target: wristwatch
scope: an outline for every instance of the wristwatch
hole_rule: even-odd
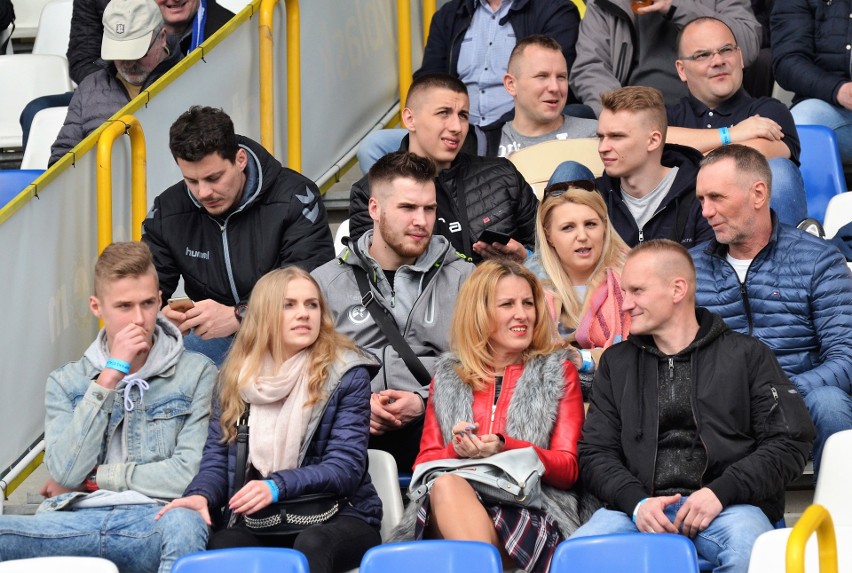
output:
[[[239,304],[234,307],[234,313],[237,320],[241,323],[246,313],[247,309],[247,304]]]

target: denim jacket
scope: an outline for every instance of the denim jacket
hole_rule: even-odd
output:
[[[92,362],[90,349],[81,360],[69,363],[51,373],[46,386],[45,463],[52,478],[64,487],[74,488],[80,485],[93,468],[98,467],[96,479],[100,489],[116,491],[132,490],[154,498],[172,499],[180,496],[198,470],[207,432],[211,398],[217,374],[215,366],[203,355],[182,351],[182,340],[176,328],[163,319],[158,319],[155,340],[149,359],[157,352],[169,353],[173,358],[163,363],[162,370],[146,377],[149,387],[143,394],[134,386],[125,399],[124,392],[106,389],[95,382],[101,370]],[[122,421],[125,425],[123,436],[124,463],[104,463],[109,444]],[[93,345],[103,339],[103,330]]]

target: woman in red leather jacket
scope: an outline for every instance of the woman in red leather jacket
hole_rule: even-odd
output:
[[[465,479],[449,473],[438,478],[420,509],[414,536],[481,541],[498,546],[506,562],[529,571],[546,571],[558,542],[568,537],[579,524],[578,498],[569,490],[578,478],[577,442],[580,437],[584,413],[576,366],[554,344],[542,286],[530,271],[511,260],[483,262],[463,284],[451,326],[451,352],[440,360],[431,386],[420,452],[414,464],[445,458],[482,458],[510,449],[533,447],[546,468],[543,477],[543,511],[482,500]]]

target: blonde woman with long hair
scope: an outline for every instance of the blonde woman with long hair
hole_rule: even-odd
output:
[[[400,537],[476,540],[491,543],[503,552],[505,562],[528,571],[547,571],[556,545],[581,524],[576,499],[568,490],[578,478],[577,444],[584,416],[576,368],[555,345],[542,287],[530,271],[511,260],[490,260],[481,264],[463,284],[451,323],[450,352],[439,361],[430,390],[420,451],[415,464],[446,458],[484,458],[506,450],[533,447],[544,465],[543,509],[530,509],[481,499],[466,480],[449,473],[438,478],[418,511],[420,519],[414,520],[413,509],[407,512]]]
[[[630,315],[622,310],[622,291],[620,285],[620,275],[629,248],[614,229],[609,219],[605,203],[591,181],[581,180],[554,184],[546,187],[536,220],[537,250],[526,264],[542,282],[548,293],[549,308],[559,336],[566,343],[581,349],[583,364],[580,370],[581,382],[590,384],[595,365],[603,349],[626,338],[629,333]]]
[[[165,507],[161,514],[176,506],[196,509],[210,526],[212,511],[223,507],[229,527],[212,534],[207,547],[274,546],[293,547],[306,555],[312,572],[345,571],[357,566],[365,551],[380,542],[381,503],[367,473],[367,449],[370,409],[370,381],[375,361],[357,351],[352,341],[335,331],[326,304],[313,277],[295,266],[265,274],[254,287],[245,317],[220,374],[219,387],[199,472],[181,497]],[[331,519],[294,535],[261,535],[251,516],[275,503],[317,493],[332,494],[340,501],[340,510]],[[235,474],[237,423],[249,404],[248,468],[244,486],[234,492],[234,482],[244,480]]]

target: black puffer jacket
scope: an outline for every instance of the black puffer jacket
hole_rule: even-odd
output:
[[[642,242],[657,238],[667,238],[680,243],[688,249],[704,241],[714,238],[713,230],[701,214],[701,207],[695,196],[695,186],[699,163],[702,157],[701,153],[690,147],[666,143],[661,162],[665,167],[679,167],[678,171],[670,189],[654,215],[641,231],[622,197],[620,179],[611,177],[606,174],[596,179],[597,188],[603,196],[613,225],[621,237],[631,248]]]
[[[239,144],[248,152],[248,160],[259,175],[256,187],[243,189],[248,199],[223,219],[211,217],[191,195],[184,182],[177,183],[159,195],[143,224],[143,240],[152,250],[164,301],[173,294],[180,277],[184,277],[186,294],[193,300],[211,299],[221,304],[233,306],[247,301],[257,280],[271,270],[291,264],[296,264],[310,271],[335,257],[325,209],[316,185],[304,176],[284,167],[258,143],[238,135]]]
[[[579,11],[573,2],[561,0],[515,0],[507,15],[500,21],[500,25],[509,22],[518,40],[534,34],[544,34],[552,37],[560,44],[570,70],[576,55],[575,45],[577,40],[580,21]],[[442,72],[458,77],[458,63],[460,48],[466,31],[470,25],[474,9],[479,0],[451,0],[437,11],[431,21],[429,37],[424,50],[422,67],[413,74],[415,78],[427,73]]]
[[[699,307],[696,312],[700,328],[695,340],[677,355],[691,361],[691,404],[699,439],[706,452],[707,462],[700,484],[713,491],[723,506],[746,504],[758,506],[773,523],[783,517],[785,487],[800,475],[807,460],[814,434],[813,423],[801,397],[779,366],[771,350],[757,339],[731,331],[719,316]],[[579,461],[582,482],[589,491],[610,507],[630,515],[640,499],[656,495],[653,487],[658,439],[658,377],[660,360],[667,360],[648,337],[631,335],[626,342],[612,346],[604,352],[595,377],[590,406],[579,445]]]
[[[535,238],[535,224],[538,201],[532,189],[511,162],[503,158],[487,158],[460,153],[449,168],[440,173],[435,180],[440,213],[442,203],[452,209],[456,221],[437,221],[435,232],[444,235],[452,244],[455,250],[472,259],[479,260],[473,253],[472,246],[485,228],[507,234],[530,250],[534,250]],[[368,213],[368,205],[370,194],[367,175],[354,184],[350,192],[350,240],[356,240],[374,225]],[[408,139],[407,135],[402,142],[401,150],[408,150]]]
[[[806,98],[817,98],[838,106],[836,96],[841,85],[851,80],[852,52],[849,47],[852,42],[852,0],[776,0],[771,15],[772,60],[776,80],[782,87],[795,93],[794,104]]]

